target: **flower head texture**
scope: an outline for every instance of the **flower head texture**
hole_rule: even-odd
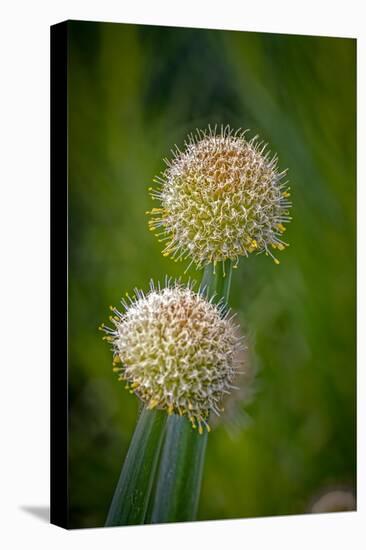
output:
[[[205,425],[208,429],[207,419],[211,411],[219,415],[221,398],[235,387],[231,385],[237,372],[237,352],[243,347],[237,335],[237,329],[227,310],[207,300],[203,295],[196,293],[189,287],[176,283],[160,289],[151,284],[150,292],[146,295],[137,290],[135,298],[122,302],[125,311],[121,313],[116,308],[112,308],[114,314],[111,318],[114,328],[101,327],[107,334],[106,339],[112,343],[114,358],[114,369],[119,375],[119,379],[126,381],[128,388],[133,392],[150,408],[165,409],[169,414],[176,413],[187,416],[194,427],[198,426],[200,433]]]
[[[215,263],[231,259],[237,265],[239,258],[254,252],[267,254],[279,263],[273,252],[289,246],[282,239],[286,223],[290,221],[289,210],[290,206],[288,182],[282,181],[287,171],[279,172],[277,168],[277,160],[256,137],[248,141],[245,136],[247,131],[238,130],[234,133],[227,127],[218,133],[210,128],[206,131],[198,130],[196,134],[188,136],[183,151],[175,148],[172,160],[165,159],[167,169],[154,180],[158,188],[150,189],[152,198],[161,202],[161,206],[148,212],[152,217],[149,222],[150,229],[157,232],[159,239],[166,244],[162,254],[177,260],[188,259],[199,268],[209,263]]]

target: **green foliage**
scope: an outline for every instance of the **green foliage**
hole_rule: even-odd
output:
[[[208,297],[215,296],[216,301],[220,302],[222,299],[225,304],[229,305],[229,297],[231,285],[233,264],[230,259],[222,263],[220,263],[216,266],[209,264],[204,269],[201,285],[202,290]]]
[[[151,514],[145,523],[160,523],[184,521],[195,521],[197,513],[208,433],[206,429],[201,435],[193,429],[189,420],[185,416],[171,415],[168,420],[165,440],[159,467]]]
[[[166,422],[166,414],[162,411],[153,411],[143,408],[139,417],[137,425],[127,453],[106,521],[106,526],[143,524],[145,519],[161,446]]]
[[[187,133],[198,127],[223,123],[251,129],[251,135],[259,134],[279,154],[280,168],[289,168],[295,217],[285,236],[291,246],[281,255],[279,267],[262,255],[242,259],[232,279],[230,304],[237,313],[248,345],[247,365],[258,373],[250,399],[242,402],[234,419],[225,415],[209,437],[198,519],[210,519],[305,513],[315,497],[332,486],[355,487],[355,40],[344,39],[74,22],[70,24],[69,85],[69,257],[70,521],[72,527],[93,527],[103,524],[136,421],[137,401],[117,382],[112,372],[111,356],[96,327],[107,318],[109,304],[116,305],[125,292],[137,286],[147,290],[150,277],[162,281],[165,275],[180,276],[183,266],[160,256],[160,245],[148,230],[144,212],[154,206],[147,193],[153,176],[165,167],[162,161],[174,143],[181,145]],[[192,270],[188,275],[199,280],[202,274]]]

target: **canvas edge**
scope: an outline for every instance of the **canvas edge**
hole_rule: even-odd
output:
[[[68,295],[68,175],[68,113],[67,90],[68,64],[68,22],[62,22],[50,27],[50,96],[51,110],[50,115],[51,123],[50,132],[51,174],[50,206],[51,214],[51,297],[51,382],[50,455],[51,468],[50,491],[50,522],[64,528],[69,528],[68,467],[68,346],[67,327]]]

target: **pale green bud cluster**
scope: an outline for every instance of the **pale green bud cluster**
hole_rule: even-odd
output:
[[[123,314],[113,307],[114,316],[110,317],[115,328],[101,327],[107,334],[106,339],[112,343],[114,355],[114,369],[119,375],[120,380],[126,381],[128,386],[148,407],[164,409],[170,414],[175,413],[187,416],[194,427],[198,426],[200,433],[205,425],[208,429],[207,420],[211,411],[219,415],[222,398],[234,388],[233,381],[237,371],[237,359],[242,346],[237,329],[227,309],[208,300],[200,293],[195,293],[191,288],[176,283],[161,289],[155,289],[153,283],[148,295],[136,290],[136,296],[128,302],[122,301],[125,310]]]
[[[279,264],[272,251],[282,250],[288,245],[281,239],[286,223],[290,221],[289,210],[290,206],[288,182],[282,181],[287,171],[279,172],[277,168],[277,157],[265,152],[266,146],[255,137],[248,141],[245,136],[246,131],[233,132],[227,127],[218,133],[210,128],[206,131],[197,130],[196,136],[189,135],[182,152],[177,147],[173,152],[173,160],[166,160],[167,168],[155,181],[159,189],[151,189],[152,198],[161,202],[161,207],[152,209],[149,213],[153,216],[149,223],[151,231],[159,230],[157,234],[161,242],[165,242],[163,254],[176,260],[189,259],[198,267],[231,259],[236,267],[240,257],[255,252],[268,254]]]

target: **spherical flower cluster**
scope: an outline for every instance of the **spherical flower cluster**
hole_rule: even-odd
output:
[[[177,260],[189,258],[199,268],[209,263],[215,263],[231,259],[236,266],[240,256],[247,256],[254,251],[270,255],[277,264],[278,260],[273,254],[273,250],[282,250],[288,245],[281,238],[285,228],[284,224],[290,221],[289,212],[290,207],[288,182],[282,181],[287,171],[279,172],[277,168],[277,156],[271,157],[269,151],[265,153],[266,145],[254,138],[248,141],[245,137],[246,131],[233,132],[227,127],[218,133],[210,128],[206,131],[197,130],[196,135],[189,135],[182,152],[176,147],[171,161],[166,159],[167,169],[153,181],[158,185],[157,189],[150,188],[152,198],[161,201],[161,207],[152,209],[149,213],[152,217],[149,223],[151,231],[160,230],[157,234],[161,241],[166,241],[163,254]]]
[[[127,382],[127,386],[133,392],[150,408],[165,409],[169,414],[176,413],[187,416],[195,428],[197,426],[201,434],[205,425],[209,429],[207,422],[210,411],[220,414],[220,403],[224,395],[229,393],[234,387],[232,383],[237,372],[237,361],[238,353],[242,346],[235,324],[227,309],[208,300],[201,293],[195,293],[191,288],[177,283],[161,289],[152,287],[146,296],[140,291],[136,291],[136,296],[128,302],[122,301],[125,310],[122,314],[115,308],[111,308],[115,314],[110,319],[115,327],[109,328],[102,325],[101,329],[107,333],[106,339],[111,342],[114,355],[114,370],[119,373],[119,379]]]

